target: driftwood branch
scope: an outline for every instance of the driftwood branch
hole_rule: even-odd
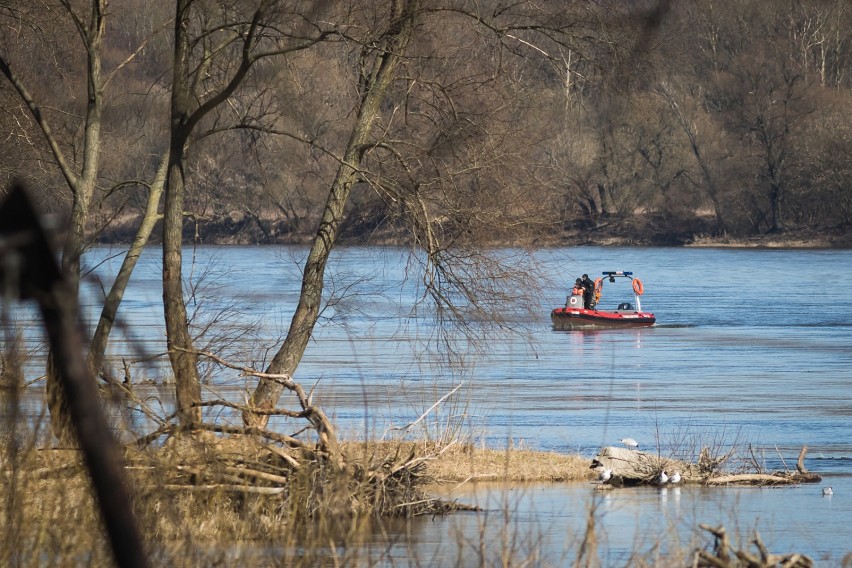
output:
[[[797,462],[797,471],[801,474],[807,474],[808,472],[804,464],[804,459],[807,452],[807,446],[803,445],[799,454]]]
[[[331,421],[319,407],[313,405],[311,400],[299,383],[294,381],[289,373],[280,374],[266,373],[247,367],[236,365],[228,362],[215,354],[203,351],[193,351],[196,355],[205,357],[225,367],[240,371],[244,376],[255,376],[281,385],[295,394],[303,411],[303,416],[315,429],[319,438],[320,446],[324,449],[326,456],[332,459],[336,467],[340,468],[344,467],[339,455],[339,450]]]
[[[176,484],[166,484],[168,485],[146,487],[146,489],[151,490],[165,489],[171,491],[200,492],[222,492],[245,493],[268,495],[279,495],[285,492],[287,488],[281,487],[261,487],[249,485],[231,484],[190,485]]]
[[[707,485],[747,484],[758,485],[785,485],[795,483],[790,477],[786,476],[767,474],[734,474],[709,478],[703,481]]]
[[[254,436],[275,441],[290,447],[311,453],[309,446],[304,442],[295,438],[260,428],[243,426],[234,426],[202,423],[194,425],[195,428],[211,432]]]
[[[746,550],[740,550],[733,548],[724,527],[714,527],[701,523],[700,528],[712,534],[714,538],[713,550],[697,550],[692,565],[696,568],[775,568],[779,567],[788,568],[812,568],[815,563],[807,556],[797,553],[779,555],[770,553],[757,532],[751,542],[757,550],[757,555]]]

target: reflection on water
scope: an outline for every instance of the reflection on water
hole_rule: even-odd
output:
[[[470,566],[520,564],[543,566],[572,566],[579,555],[592,518],[596,545],[593,552],[605,565],[631,565],[631,557],[655,558],[670,555],[688,555],[679,565],[691,565],[690,551],[711,547],[712,537],[698,525],[725,526],[733,545],[756,552],[752,544],[756,530],[771,553],[801,552],[829,565],[837,565],[849,547],[847,523],[852,513],[852,501],[822,496],[820,488],[812,485],[778,488],[744,488],[712,489],[688,486],[659,489],[648,487],[596,492],[591,484],[514,484],[480,483],[453,489],[435,488],[434,494],[482,507],[479,513],[463,512],[441,517],[388,522],[366,546],[386,566]]]
[[[470,348],[461,365],[445,366],[434,353],[435,323],[428,313],[411,313],[418,292],[406,271],[403,251],[356,248],[338,250],[331,262],[330,288],[351,294],[326,313],[296,377],[315,388],[315,394],[347,437],[382,437],[393,427],[408,424],[461,382],[460,397],[436,409],[423,424],[434,436],[461,423],[496,448],[514,444],[591,456],[601,447],[632,436],[647,449],[689,457],[706,445],[753,445],[757,458],[770,470],[792,465],[803,443],[809,445],[807,468],[828,475],[836,494],[826,502],[814,486],[768,490],[625,490],[597,497],[606,554],[620,555],[633,549],[640,529],[691,540],[698,522],[732,522],[743,532],[759,525],[762,537],[780,550],[802,549],[816,555],[847,550],[852,468],[852,297],[841,283],[852,282],[852,251],[789,251],[611,248],[553,249],[539,252],[541,266],[558,266],[564,273],[545,275],[556,281],[530,316],[518,313],[512,325],[523,333],[487,337],[487,355]],[[226,320],[231,328],[218,341],[229,345],[225,355],[237,364],[261,367],[286,330],[300,286],[299,261],[305,249],[280,247],[210,247],[197,250],[198,273],[211,274],[190,308],[200,308],[199,318]],[[632,269],[646,284],[642,307],[657,314],[658,326],[643,329],[558,332],[551,331],[548,311],[564,302],[566,285],[580,274]],[[546,538],[556,555],[575,539],[593,495],[587,486],[553,485],[515,489],[512,522],[537,529],[526,534],[529,539]],[[114,356],[140,360],[164,352],[158,253],[147,250],[133,279],[111,350]],[[418,525],[414,533],[433,543],[471,538],[484,519],[500,519],[496,505],[492,515],[458,515]],[[240,401],[249,385],[229,371],[212,369],[205,394]],[[162,381],[170,375],[164,358],[134,366],[134,381]],[[834,284],[802,296],[800,280],[817,274],[832,274]],[[40,413],[41,392],[34,391],[25,401],[32,416]],[[170,388],[150,393],[151,400],[170,409]],[[15,314],[18,330],[28,328],[32,314],[24,309]],[[97,313],[98,287],[87,288],[91,318]],[[27,345],[34,350],[40,340],[30,327]],[[116,258],[98,269],[106,275],[119,264]],[[27,370],[32,378],[40,373],[38,364]]]

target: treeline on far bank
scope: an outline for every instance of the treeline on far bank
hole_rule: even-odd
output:
[[[399,244],[423,237],[412,210],[421,211],[446,240],[483,243],[615,242],[645,244],[680,244],[707,237],[745,238],[801,232],[847,242],[852,220],[852,9],[845,0],[733,0],[722,6],[705,2],[643,3],[611,1],[579,6],[544,0],[519,3],[517,10],[500,12],[500,2],[485,2],[479,7],[503,27],[492,34],[481,26],[486,18],[450,18],[471,9],[464,1],[430,1],[380,115],[380,126],[363,146],[362,170],[348,200],[342,231],[343,242]],[[313,238],[354,120],[352,113],[362,82],[357,55],[386,31],[386,2],[360,2],[347,7],[306,8],[290,20],[328,25],[318,41],[255,66],[221,109],[209,116],[190,143],[186,164],[185,238],[208,243],[303,243]],[[86,230],[94,241],[126,242],[132,239],[168,144],[170,80],[173,57],[169,24],[174,7],[137,0],[112,1],[104,41],[104,73],[111,75],[101,120],[100,166]],[[86,156],[76,152],[86,134],[86,56],[72,18],[54,18],[55,11],[34,7],[0,14],[4,71],[11,69],[52,129],[48,140],[18,86],[8,79],[1,82],[3,182],[20,176],[37,188],[43,209],[65,217],[75,203],[51,145],[82,170]],[[548,25],[561,32],[550,42],[524,30]],[[553,14],[548,22],[530,21],[530,11]],[[209,69],[206,81],[229,69]]]

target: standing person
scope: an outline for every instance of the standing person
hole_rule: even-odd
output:
[[[582,274],[581,284],[583,289],[584,309],[591,309],[593,304],[594,292],[594,282],[590,280],[588,274]]]

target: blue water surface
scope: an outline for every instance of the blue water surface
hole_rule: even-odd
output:
[[[819,486],[765,489],[622,490],[601,497],[585,484],[536,485],[518,489],[472,489],[462,497],[479,501],[495,512],[505,509],[505,499],[513,498],[514,518],[549,543],[550,565],[560,565],[592,502],[600,514],[600,554],[606,565],[625,565],[641,534],[675,535],[681,544],[702,536],[697,523],[723,523],[747,536],[755,527],[772,547],[804,552],[831,565],[852,549],[852,264],[852,251],[586,247],[536,251],[528,282],[530,297],[522,309],[507,311],[503,327],[491,330],[485,321],[473,322],[473,339],[461,339],[424,304],[417,266],[408,262],[407,251],[391,248],[342,248],[333,255],[326,284],[327,306],[295,378],[310,388],[346,438],[394,437],[458,384],[460,390],[411,429],[410,436],[440,439],[458,435],[492,447],[520,446],[592,456],[602,447],[633,436],[644,449],[680,457],[695,456],[702,447],[733,449],[769,470],[792,468],[803,445],[808,445],[806,465],[834,487],[834,496],[823,499]],[[202,247],[188,250],[184,260],[191,315],[199,328],[216,322],[199,346],[223,347],[221,354],[238,364],[262,369],[284,337],[300,290],[300,271],[306,251],[300,247]],[[630,330],[556,332],[551,329],[549,311],[564,304],[569,284],[585,272],[594,277],[606,270],[631,270],[644,282],[643,309],[657,315],[656,327]],[[142,258],[127,293],[110,354],[134,361],[134,380],[161,382],[170,375],[165,359],[148,359],[164,352],[159,251],[151,248]],[[481,525],[483,515],[457,515],[407,528],[397,556],[436,557],[435,547]],[[108,249],[94,249],[86,260],[94,267],[84,291],[90,323],[95,321],[101,292],[120,262]],[[255,383],[233,371],[210,366],[204,396],[239,400]],[[628,286],[605,285],[603,306],[632,300]],[[438,348],[446,337],[454,338],[458,357],[446,365]],[[170,406],[168,387],[152,387],[166,409]],[[272,425],[285,431],[293,425],[282,419]],[[31,327],[26,313],[17,320],[21,328]],[[38,344],[38,333],[33,329],[30,346]]]

